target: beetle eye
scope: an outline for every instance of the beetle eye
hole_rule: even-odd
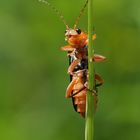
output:
[[[67,30],[65,30],[65,35],[67,32]]]
[[[76,29],[76,31],[79,35],[81,33],[81,29]]]

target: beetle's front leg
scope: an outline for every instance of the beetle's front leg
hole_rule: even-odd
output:
[[[74,48],[72,46],[68,45],[65,46],[60,48],[62,49],[60,50],[67,51],[74,51]]]
[[[96,35],[95,33],[92,37],[92,40],[95,40],[97,36]]]
[[[79,59],[75,59],[70,65],[68,69],[68,74],[74,75],[73,74],[73,72],[75,68],[81,60]]]
[[[95,40],[96,39],[96,35],[95,33],[92,37],[92,40]],[[88,45],[88,41],[89,42],[87,38],[86,43],[86,45]]]
[[[94,54],[92,58],[91,57],[91,61],[98,62],[100,62],[106,60],[106,57],[103,56],[98,54]]]

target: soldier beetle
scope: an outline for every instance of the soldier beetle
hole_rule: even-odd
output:
[[[51,4],[47,1],[43,0],[39,0],[42,2],[46,4],[51,7],[51,8],[60,18],[66,27],[65,36],[65,41],[69,42],[67,43],[69,44],[61,48],[61,50],[68,52],[69,62],[68,73],[70,76],[70,83],[67,88],[66,93],[66,98],[72,98],[74,108],[76,112],[80,113],[83,117],[85,116],[86,96],[88,90],[88,34],[81,30],[82,29],[77,28],[77,25],[87,5],[88,1],[89,0],[86,0],[86,1],[80,12],[79,16],[77,18],[73,28],[69,28],[69,26],[67,25],[65,20],[62,14]],[[94,98],[94,110],[96,110],[97,102],[97,87],[103,84],[104,81],[103,80],[98,74],[95,74],[95,79],[93,79],[95,82],[95,89],[96,90],[92,91]],[[106,59],[104,56],[96,54],[94,54],[92,60],[90,61],[99,62],[100,62]],[[93,35],[93,40],[97,39],[96,38],[96,34]]]

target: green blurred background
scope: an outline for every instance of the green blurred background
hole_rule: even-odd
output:
[[[60,52],[60,47],[65,45],[64,36],[65,27],[62,22],[50,8],[36,0],[25,1],[13,0],[0,0],[0,140],[84,140],[84,119],[73,110],[72,104],[70,99],[65,99],[65,92],[66,88],[69,83],[69,76],[67,75],[68,59],[65,52]],[[95,140],[140,140],[140,68],[140,0],[114,0],[94,0],[94,24],[97,36],[97,39],[95,43],[95,49],[96,53],[104,55],[109,59],[105,62],[96,64],[96,71],[101,74],[105,80],[105,84],[99,90],[99,97],[98,108],[95,117]],[[50,0],[50,2],[62,12],[69,26],[73,27],[75,20],[78,15],[80,10],[84,3],[84,0],[73,0],[69,1],[63,0]],[[87,12],[85,12],[79,23],[79,27],[85,31],[87,30]]]

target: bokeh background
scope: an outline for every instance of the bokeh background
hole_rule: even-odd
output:
[[[65,52],[60,51],[60,47],[65,46],[64,35],[65,27],[59,17],[47,6],[35,0],[26,1],[12,0],[0,0],[0,140],[84,140],[84,119],[73,110],[71,99],[65,99],[65,92],[66,88],[69,83],[69,77],[67,73],[68,63],[68,59]],[[140,0],[118,0],[114,1],[110,0],[94,0],[94,23],[97,39],[94,46],[96,53],[104,55],[108,58],[106,62],[96,64],[96,71],[101,74],[105,80],[105,84],[99,90],[99,97],[98,108],[95,117],[95,140],[140,140]],[[84,0],[73,0],[69,1],[63,0],[48,0],[56,7],[60,10],[66,19],[68,25],[72,27],[79,12],[84,3]],[[85,31],[87,30],[87,12],[85,12],[79,23],[79,27]]]

